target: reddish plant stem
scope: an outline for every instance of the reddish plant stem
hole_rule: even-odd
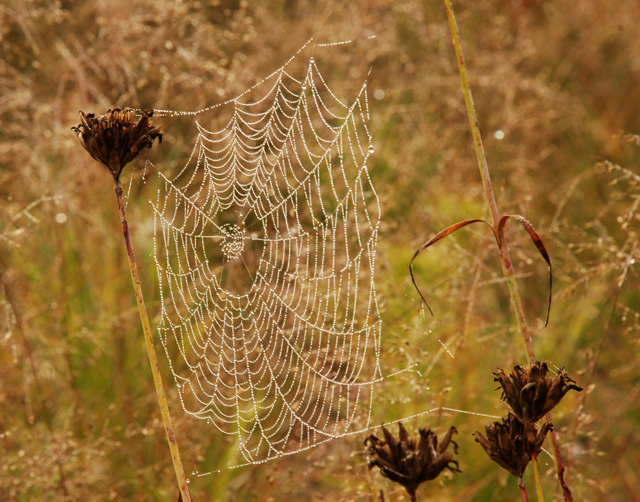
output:
[[[163,384],[148,317],[141,286],[125,209],[122,187],[117,178],[114,187],[118,204],[129,264],[145,340],[156,392],[174,467],[179,487],[181,500],[185,502],[191,502],[188,486],[181,459]]]
[[[461,81],[466,106],[480,173],[484,190],[485,199],[491,216],[492,225],[497,235],[500,216],[495,198],[485,154],[465,63],[458,29],[454,14],[451,0],[444,0],[453,40]],[[516,315],[529,364],[536,360],[531,337],[520,296],[518,292],[516,279],[506,240],[502,239],[499,243],[500,256],[504,275],[507,281],[513,308]],[[566,502],[573,502],[572,494],[564,478],[564,466],[555,431],[551,429],[550,433],[558,478],[563,492],[563,496]],[[546,418],[551,421],[550,414]]]
[[[518,485],[522,494],[524,502],[529,502],[528,496],[524,482],[522,478],[519,478],[518,483]]]
[[[564,500],[571,502],[573,501],[572,494],[565,477],[565,467],[562,456],[560,454],[560,448],[557,436],[554,430],[550,430],[550,435],[554,456],[555,466],[559,482],[562,488]],[[551,423],[551,414],[547,412],[546,418],[549,423]]]

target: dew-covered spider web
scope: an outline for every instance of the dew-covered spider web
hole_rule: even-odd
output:
[[[375,383],[382,379],[379,360],[381,329],[374,278],[381,205],[368,171],[374,149],[370,132],[366,81],[358,83],[348,95],[333,91],[312,55],[300,66],[301,53],[238,98],[195,112],[156,111],[157,114],[192,117],[198,130],[193,149],[184,167],[171,177],[160,174],[162,181],[155,203],[154,248],[162,301],[159,335],[170,362],[184,412],[207,422],[221,433],[233,437],[246,464],[261,462],[310,448],[369,425]],[[294,60],[301,72],[292,71]],[[213,111],[217,119],[207,123]]]

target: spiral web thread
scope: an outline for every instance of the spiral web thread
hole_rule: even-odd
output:
[[[374,277],[380,205],[367,168],[373,149],[367,123],[369,119],[366,81],[349,103],[341,100],[328,87],[313,57],[309,58],[305,73],[297,78],[288,72],[293,59],[235,100],[217,106],[231,109],[229,122],[218,130],[207,130],[199,116],[212,108],[191,112],[159,111],[163,114],[196,116],[197,138],[189,160],[176,177],[163,177],[154,208],[154,251],[162,298],[162,312],[158,331],[169,360],[184,411],[196,418],[205,420],[237,443],[243,466],[302,451],[369,426],[375,383],[382,379],[379,360],[381,330]]]

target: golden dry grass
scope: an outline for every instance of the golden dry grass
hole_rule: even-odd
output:
[[[443,4],[433,1],[385,2],[239,1],[142,2],[21,2],[0,6],[0,340],[0,499],[12,501],[87,500],[177,501],[177,491],[147,364],[109,175],[83,152],[70,128],[78,122],[77,109],[100,112],[112,107],[195,109],[236,95],[278,67],[312,35],[322,40],[378,38],[343,50],[334,65],[322,69],[337,86],[349,89],[353,79],[344,69],[352,65],[363,75],[371,65],[370,89],[376,161],[372,171],[384,209],[377,275],[383,321],[383,365],[388,374],[415,363],[420,373],[404,373],[383,383],[372,418],[376,424],[440,406],[493,415],[504,414],[490,371],[526,361],[491,238],[478,229],[445,240],[423,254],[417,264],[418,279],[429,296],[436,318],[424,316],[408,275],[408,261],[417,247],[435,232],[456,221],[486,215]],[[621,132],[640,133],[640,5],[630,0],[616,3],[479,0],[455,5],[489,163],[501,211],[521,213],[535,225],[552,255],[556,281],[550,326],[542,329],[546,305],[546,268],[523,231],[510,225],[507,231],[538,358],[565,367],[586,392],[566,397],[554,415],[576,500],[640,501],[637,465],[640,461],[639,357],[640,307],[638,264],[639,146],[615,135]],[[194,500],[376,501],[382,488],[388,500],[406,500],[403,490],[367,470],[362,435],[337,441],[298,456],[192,480]],[[464,473],[420,488],[418,496],[430,500],[516,500],[517,483],[492,464],[470,434],[490,419],[447,411],[406,421],[408,429],[428,425],[439,432],[454,424],[460,432],[458,460]],[[147,201],[156,191],[153,175],[133,184],[128,210],[149,309],[157,318],[158,300],[151,251],[151,213]],[[236,456],[233,445],[190,422],[173,407],[186,467]],[[183,165],[194,138],[184,126],[163,119],[164,143],[148,154],[158,169]],[[561,500],[550,457],[541,455],[546,500]],[[139,159],[138,173],[148,167]]]

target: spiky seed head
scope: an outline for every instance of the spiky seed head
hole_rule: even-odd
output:
[[[507,419],[485,426],[486,437],[476,429],[474,433],[476,441],[481,445],[490,458],[503,468],[520,479],[532,457],[533,450],[536,454],[541,451],[544,440],[547,434],[553,427],[550,423],[545,423],[538,432],[535,428],[531,429],[510,412]]]
[[[142,149],[151,147],[156,137],[161,143],[162,137],[159,128],[155,127],[150,120],[154,111],[143,111],[138,119],[134,110],[126,108],[115,108],[100,116],[80,111],[81,120],[80,125],[71,129],[76,133],[81,144],[92,157],[106,166],[117,182],[123,169],[128,163],[135,159]]]
[[[411,496],[415,497],[415,491],[422,482],[434,479],[446,468],[454,472],[459,472],[457,461],[453,460],[453,453],[447,450],[450,444],[454,444],[454,452],[457,453],[457,445],[451,438],[453,434],[458,432],[452,426],[439,444],[436,434],[429,428],[419,430],[419,438],[410,437],[404,426],[399,422],[399,437],[395,437],[383,426],[384,441],[372,434],[364,441],[367,449],[369,468],[378,467],[383,476],[403,486]]]
[[[511,412],[523,422],[534,424],[555,407],[569,390],[583,391],[569,376],[564,369],[560,369],[557,374],[549,376],[549,368],[547,362],[535,361],[527,368],[516,365],[508,375],[504,370],[500,369],[494,372],[494,381],[498,381],[502,389],[502,399],[507,403]]]

